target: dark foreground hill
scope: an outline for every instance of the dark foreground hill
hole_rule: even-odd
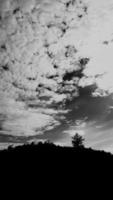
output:
[[[90,148],[84,148],[86,147],[80,148],[81,147],[76,148],[72,147],[65,147],[57,146],[53,144],[49,143],[44,143],[44,144],[40,142],[39,144],[33,144],[35,143],[27,144],[26,144],[22,146],[18,146],[14,148],[10,146],[7,150],[0,151],[0,171],[4,171],[5,168],[5,174],[10,175],[14,174],[15,177],[17,177],[19,172],[21,171],[24,176],[22,176],[22,179],[25,175],[29,177],[29,174],[35,177],[37,176],[38,181],[38,177],[43,175],[45,181],[49,180],[49,176],[52,174],[53,179],[55,180],[59,178],[62,179],[62,175],[66,179],[68,175],[69,178],[73,177],[77,178],[81,180],[79,177],[83,177],[82,178],[83,183],[87,177],[88,173],[91,177],[95,177],[95,171],[99,176],[97,174],[96,176],[96,180],[99,178],[101,173],[101,177],[105,177],[106,172],[108,174],[109,172],[109,177],[111,176],[113,168],[113,156],[111,153],[107,153],[103,151],[97,151]],[[85,174],[85,178],[83,180],[83,178]],[[56,175],[59,174],[58,176]]]

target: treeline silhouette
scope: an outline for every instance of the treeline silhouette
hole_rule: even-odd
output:
[[[59,184],[61,184],[61,190],[64,184],[62,184],[62,180],[64,180],[65,184],[70,186],[71,182],[75,188],[74,193],[76,190],[75,184],[76,186],[80,181],[80,188],[86,184],[88,176],[96,178],[96,182],[98,182],[100,177],[105,177],[106,173],[110,177],[112,173],[113,165],[113,156],[111,153],[107,153],[103,151],[94,150],[90,148],[86,148],[84,144],[84,138],[76,133],[72,138],[72,147],[69,147],[56,145],[49,141],[41,142],[37,144],[33,142],[30,144],[26,144],[19,146],[15,147],[11,146],[7,149],[0,151],[0,173],[8,177],[10,174],[10,179],[12,179],[12,173],[15,177],[21,177],[20,185],[27,176],[28,178],[28,185],[29,183],[33,184],[33,182],[30,182],[29,176],[34,178],[36,182],[37,187],[37,183],[42,184],[41,187],[49,185],[49,193],[51,190],[51,186],[50,188],[49,181],[53,187],[55,187],[54,182],[58,183],[56,190],[57,192]],[[88,183],[91,184],[91,182]]]
[[[1,173],[5,168],[5,173],[7,172],[8,174],[19,168],[22,172],[27,173],[29,174],[30,172],[34,173],[35,172],[38,176],[42,171],[44,177],[48,177],[47,180],[49,180],[49,175],[54,173],[53,178],[54,180],[54,176],[57,172],[61,174],[60,177],[62,177],[62,174],[66,177],[68,173],[69,178],[71,176],[76,178],[79,177],[87,176],[88,173],[91,173],[91,177],[94,176],[94,172],[96,171],[104,177],[105,173],[111,171],[112,173],[113,165],[113,156],[111,153],[107,153],[103,151],[94,150],[91,148],[86,148],[84,145],[84,139],[83,137],[78,135],[79,134],[75,134],[75,135],[72,139],[72,146],[69,147],[56,145],[49,141],[41,142],[37,143],[37,144],[33,142],[29,144],[26,144],[14,147],[9,145],[8,149],[7,149],[0,151],[0,167]],[[102,169],[104,169],[104,173],[103,174]],[[25,170],[29,169],[29,171],[28,172]]]
[[[14,147],[10,145],[8,148],[9,149],[1,150],[0,152],[0,156],[5,155],[20,155],[25,156],[23,155],[35,156],[35,155],[39,158],[47,155],[49,158],[52,154],[54,158],[57,154],[59,157],[64,156],[68,156],[68,154],[70,158],[72,157],[76,159],[83,159],[83,158],[92,160],[95,159],[112,159],[113,161],[113,155],[110,153],[109,153],[102,151],[94,150],[91,148],[86,148],[84,145],[84,138],[77,133],[72,137],[72,147],[62,146],[56,145],[48,140],[44,142],[38,142],[37,145],[34,141],[30,144],[26,144],[19,146]]]

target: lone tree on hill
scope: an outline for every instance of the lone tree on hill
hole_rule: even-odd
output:
[[[72,146],[75,148],[79,149],[80,148],[84,148],[84,138],[77,133],[72,137]]]

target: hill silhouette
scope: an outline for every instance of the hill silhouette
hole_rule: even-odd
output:
[[[108,159],[113,160],[113,156],[111,153],[103,152],[105,151],[94,150],[91,148],[85,148],[84,146],[76,147],[76,148],[72,146],[73,147],[62,146],[56,145],[48,141],[44,142],[40,142],[37,144],[33,143],[33,142],[30,144],[25,144],[21,146],[15,146],[17,147],[9,146],[8,149],[2,150],[0,150],[0,158],[1,156],[18,155],[28,155],[30,156],[37,155],[39,159],[42,155],[49,155],[47,156],[54,155],[59,155],[60,157],[63,155],[69,155],[72,157],[73,155],[76,159],[80,158],[78,159],[86,158],[86,159],[90,158],[90,160],[97,159]]]
[[[56,176],[57,179],[57,171],[62,177],[62,173],[65,179],[68,173],[68,177],[73,177],[77,178],[86,176],[87,179],[87,174],[91,174],[91,177],[94,176],[94,172],[97,171],[97,173],[103,177],[104,177],[106,172],[111,174],[113,167],[113,156],[111,153],[107,153],[103,151],[94,150],[90,148],[81,147],[75,148],[74,147],[58,146],[54,144],[47,141],[47,142],[44,143],[40,142],[37,144],[33,143],[29,144],[25,144],[22,146],[17,146],[15,147],[9,146],[9,148],[5,150],[0,151],[0,171],[4,171],[5,168],[5,173],[7,172],[8,176],[11,171],[13,174],[15,169],[20,171],[21,170],[23,174],[30,173],[34,173],[34,176],[36,176],[35,173],[41,176],[41,171],[43,174],[43,176],[48,177],[47,180],[49,180],[49,175],[52,174]],[[101,171],[104,169],[104,172]]]

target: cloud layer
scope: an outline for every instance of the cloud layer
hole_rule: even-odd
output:
[[[41,133],[45,130],[53,128],[59,124],[60,120],[58,118],[59,114],[68,99],[70,101],[74,98],[79,96],[79,87],[84,87],[88,85],[96,84],[97,89],[94,91],[93,95],[106,95],[113,92],[113,80],[112,76],[113,62],[112,56],[113,48],[113,35],[112,20],[113,16],[112,12],[113,6],[113,1],[89,1],[85,0],[81,1],[77,0],[77,1],[60,0],[54,1],[38,1],[34,0],[30,1],[20,0],[15,1],[13,0],[6,1],[0,0],[0,82],[0,93],[2,97],[0,100],[0,112],[5,115],[7,115],[7,119],[3,124],[3,129],[7,132],[14,134],[18,128],[17,135],[26,134],[31,135]],[[51,109],[46,113],[42,113],[48,108]],[[21,109],[17,106],[21,101]],[[10,99],[11,104],[5,99]],[[55,114],[50,114],[51,110]],[[16,120],[11,120],[16,116]],[[20,113],[22,109],[22,115]]]

